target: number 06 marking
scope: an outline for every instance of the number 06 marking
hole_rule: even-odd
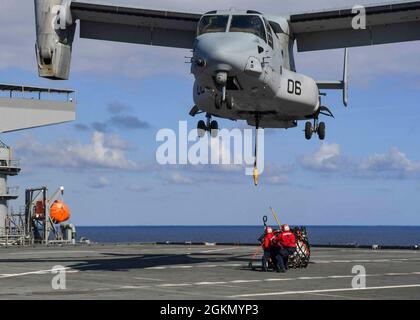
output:
[[[302,92],[301,87],[301,82],[299,81],[288,80],[288,87],[287,89],[288,93],[293,94],[300,96]]]

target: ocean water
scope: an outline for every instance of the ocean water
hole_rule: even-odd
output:
[[[256,243],[263,230],[263,226],[137,226],[131,227],[118,226],[114,227],[77,227],[77,238],[85,237],[93,242],[104,243],[128,243],[151,242],[207,242],[230,243],[244,243],[249,244]],[[420,245],[420,227],[386,226],[307,226],[309,240],[312,245],[328,245],[332,244],[337,245],[370,245],[377,244],[385,246],[405,246]]]

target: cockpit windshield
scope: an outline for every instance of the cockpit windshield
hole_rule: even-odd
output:
[[[207,33],[226,32],[227,24],[228,24],[229,16],[227,15],[209,15],[202,17],[202,18],[199,23],[198,30],[198,35],[201,35]]]
[[[251,33],[256,35],[266,41],[266,34],[264,25],[263,21],[259,16],[255,15],[233,15],[232,18],[229,32],[238,32]]]

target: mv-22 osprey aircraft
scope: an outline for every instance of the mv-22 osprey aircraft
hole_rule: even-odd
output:
[[[296,42],[298,52],[375,45],[416,40],[420,40],[420,2],[401,2],[355,10],[356,8],[283,16],[252,11],[213,11],[201,14],[133,8],[101,4],[95,1],[35,0],[37,38],[36,53],[40,76],[52,79],[69,79],[72,45],[76,27],[76,20],[80,20],[80,37],[84,38],[190,49],[193,53],[191,71],[195,77],[193,93],[195,105],[189,114],[193,117],[203,112],[207,118],[198,122],[198,134],[203,137],[206,131],[211,131],[213,137],[217,135],[218,123],[212,117],[246,121],[257,128],[297,128],[298,121],[306,120],[305,136],[309,141],[315,132],[321,140],[325,139],[325,122],[319,122],[320,115],[333,116],[332,111],[321,103],[322,90],[334,89],[343,91],[343,104],[348,105],[348,94],[347,49],[345,49],[344,76],[341,81],[317,81],[296,71],[293,48]],[[365,27],[355,28],[353,21],[359,17],[367,19]],[[255,159],[254,182],[258,183],[257,150]]]

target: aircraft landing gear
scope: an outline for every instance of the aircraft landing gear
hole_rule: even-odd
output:
[[[205,136],[206,132],[210,132],[211,136],[215,139],[218,135],[219,127],[218,122],[213,120],[212,122],[211,118],[212,118],[210,114],[206,115],[207,122],[200,120],[197,125],[197,132],[199,137],[202,138]]]
[[[312,126],[312,123],[308,121],[305,126],[305,138],[310,141],[314,133],[317,133],[320,140],[325,140],[326,134],[326,124],[323,122],[318,123],[318,119],[314,119],[314,123]]]
[[[319,123],[318,130],[317,129],[318,136],[320,140],[325,140],[326,132],[326,126],[324,122],[320,122],[322,123]]]
[[[314,132],[313,129],[312,123],[308,121],[307,123],[306,121],[305,130],[305,137],[307,140],[311,140],[313,133]]]
[[[200,138],[203,138],[205,136],[207,129],[206,123],[202,120],[200,120],[197,125],[197,133]]]
[[[223,96],[216,96],[215,101],[215,106],[216,110],[220,110],[226,108],[229,110],[232,110],[235,106],[235,102],[233,97],[227,97],[223,98]]]
[[[215,138],[218,136],[219,128],[219,126],[217,121],[211,121],[210,126],[210,132],[212,137]]]

